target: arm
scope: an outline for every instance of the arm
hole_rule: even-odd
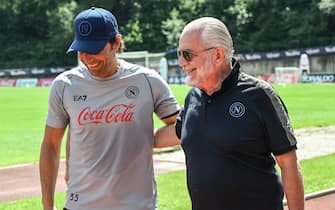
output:
[[[276,159],[279,166],[281,168],[281,172],[282,180],[287,201],[289,210],[304,210],[304,195],[303,180],[299,164],[297,158],[295,150],[284,154],[276,156]]]
[[[67,134],[66,147],[66,157],[65,162],[66,166],[64,179],[66,183],[67,181],[68,183],[69,177],[68,171],[69,169],[69,164],[68,164],[70,153],[70,133],[69,130]]]
[[[42,201],[44,210],[51,210],[56,209],[54,206],[54,196],[56,180],[58,172],[60,156],[61,141],[65,131],[65,128],[54,128],[47,125],[45,129],[44,137],[41,148],[39,168],[40,172],[40,178],[42,194]]]
[[[169,117],[161,120],[167,125],[165,126],[160,128],[154,131],[154,147],[157,148],[167,147],[174,146],[180,144],[180,141],[176,134],[175,130],[175,126],[174,124],[178,115],[178,114]]]

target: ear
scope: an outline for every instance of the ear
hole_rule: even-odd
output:
[[[117,34],[115,38],[115,40],[114,44],[113,49],[116,49],[117,52],[121,50],[122,39],[122,35],[121,34]]]
[[[226,59],[225,54],[225,50],[224,52],[223,48],[216,48],[214,54],[214,63],[218,65],[220,65],[225,62]]]

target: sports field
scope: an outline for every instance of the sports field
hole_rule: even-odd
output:
[[[39,152],[44,128],[47,109],[47,101],[49,88],[45,87],[33,88],[8,88],[0,87],[0,123],[1,121],[0,131],[1,135],[0,140],[0,166],[4,166],[21,163],[37,162],[39,158]],[[296,85],[287,85],[283,86],[279,85],[274,86],[279,93],[286,105],[288,109],[292,124],[295,129],[299,128],[315,126],[323,126],[335,124],[335,84],[298,84]],[[170,85],[177,98],[178,102],[182,105],[186,94],[190,87],[183,85]],[[155,116],[155,127],[159,127],[163,125]]]
[[[37,162],[39,157],[39,153],[45,121],[45,117],[47,109],[47,100],[49,88],[4,88],[0,87],[0,104],[1,122],[0,131],[1,135],[0,140],[0,166],[6,166],[20,163]],[[286,85],[284,86],[276,85],[275,88],[280,94],[288,109],[294,129],[305,127],[335,125],[335,84],[299,84],[297,85]],[[186,192],[185,171],[158,176],[158,182],[159,204],[161,210],[176,209],[190,209],[189,200]],[[328,156],[302,161],[302,165],[305,181],[306,192],[312,192],[330,187],[335,186],[335,179],[332,174],[335,169],[335,154]],[[7,204],[0,204],[0,210],[4,209],[8,210],[13,209],[40,209],[40,198],[34,198]],[[170,85],[177,98],[181,105],[189,87],[182,85]],[[64,193],[57,194],[57,205],[62,206],[64,199]],[[157,128],[162,125],[156,118],[155,123]]]

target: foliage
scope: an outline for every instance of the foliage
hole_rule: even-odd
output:
[[[167,46],[170,48],[176,48],[178,44],[179,38],[180,35],[185,24],[185,23],[180,17],[179,11],[174,8],[171,12],[169,18],[162,22],[162,31],[165,36],[166,36],[167,40]]]
[[[331,0],[275,0],[271,1],[259,0],[148,0],[125,0],[121,1],[113,0],[34,0],[30,1],[18,0],[7,1],[0,0],[0,43],[2,50],[0,57],[0,69],[11,68],[64,66],[76,64],[76,57],[75,53],[69,55],[65,53],[73,38],[73,32],[72,23],[74,18],[79,12],[92,6],[103,7],[113,12],[119,23],[120,32],[123,36],[127,51],[146,50],[152,52],[161,52],[178,46],[179,36],[185,24],[196,18],[204,16],[212,16],[224,21],[230,30],[235,44],[235,51],[239,53],[245,52],[268,51],[296,48],[301,48],[335,44],[334,34],[335,30],[335,3]]]
[[[70,43],[64,41],[69,41],[72,37],[71,33],[66,33],[66,31],[71,30],[69,24],[64,24],[67,20],[72,22],[71,16],[62,16],[65,15],[71,15],[74,11],[62,12],[62,11],[71,9],[65,1],[40,1],[36,0],[32,1],[24,1],[16,0],[9,4],[9,3],[2,5],[0,16],[3,17],[2,21],[3,27],[1,32],[0,41],[3,50],[0,56],[1,68],[30,67],[38,67],[74,64],[75,59],[69,60],[64,56],[66,49],[65,45]],[[61,29],[66,29],[65,31]]]
[[[61,66],[73,64],[73,58],[76,56],[73,53],[72,56],[68,56],[64,57],[64,54],[72,41],[73,35],[73,31],[72,26],[74,18],[75,18],[74,13],[78,6],[74,1],[70,1],[72,2],[68,2],[61,4],[59,4],[58,8],[54,10],[50,10],[47,14],[48,18],[48,24],[50,25],[50,29],[48,32],[48,41],[44,50],[43,50],[45,65],[51,64],[54,66]],[[60,33],[63,36],[59,36]],[[57,48],[53,47],[57,45]]]
[[[335,10],[335,1],[331,0],[321,0],[318,5],[321,11],[325,12],[326,13],[332,15],[330,14],[334,14]]]

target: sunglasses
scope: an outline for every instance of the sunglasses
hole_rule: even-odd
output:
[[[182,58],[188,62],[190,62],[194,59],[193,58],[197,56],[203,52],[213,49],[217,48],[215,47],[209,47],[211,48],[206,48],[206,49],[195,52],[193,52],[189,49],[179,50],[177,52],[178,59],[180,59],[180,57],[184,57]]]

